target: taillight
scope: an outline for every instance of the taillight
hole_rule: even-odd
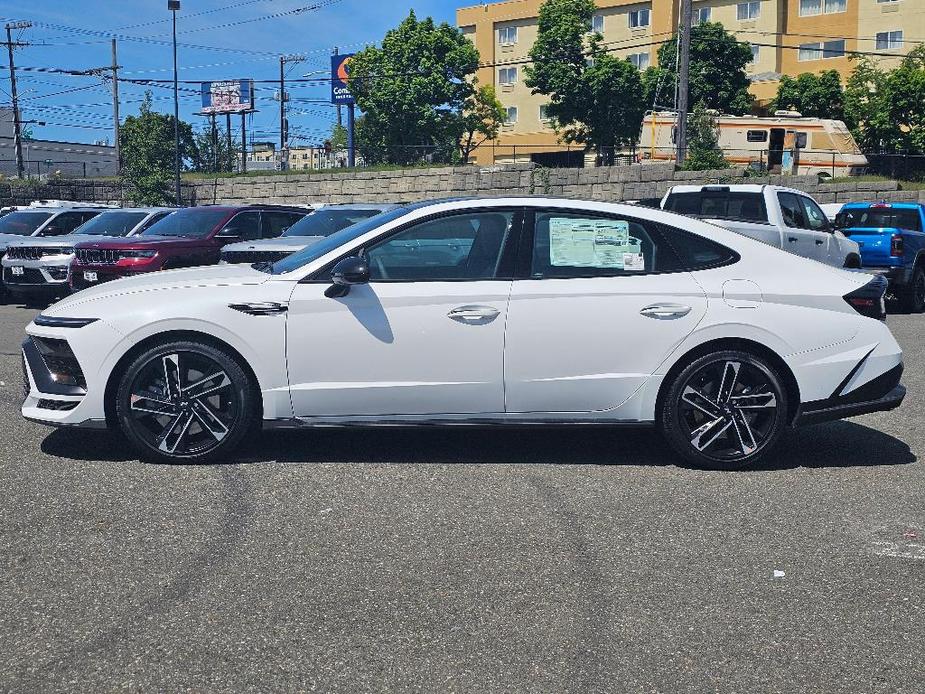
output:
[[[886,315],[885,296],[888,285],[887,279],[882,276],[874,276],[870,281],[862,287],[844,296],[845,301],[861,315],[885,321]]]
[[[892,234],[891,241],[890,252],[891,256],[903,256],[904,252],[904,239],[902,235],[898,234]]]

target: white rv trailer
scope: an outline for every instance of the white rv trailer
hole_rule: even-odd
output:
[[[774,115],[765,117],[720,115],[715,116],[719,131],[719,145],[726,159],[733,165],[757,168],[777,173],[814,174],[824,173],[835,177],[859,175],[865,172],[868,163],[845,124],[838,120],[803,117],[796,111],[776,111]],[[675,155],[676,113],[668,112],[649,112],[644,118],[637,156],[644,162],[674,161]]]

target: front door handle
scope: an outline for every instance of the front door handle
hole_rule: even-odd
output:
[[[491,306],[475,305],[466,305],[450,310],[447,315],[450,319],[464,323],[489,322],[493,320],[500,314],[499,310]]]
[[[817,239],[816,241],[815,239],[815,244],[818,245],[823,245],[824,243],[824,241],[822,240]]]
[[[798,237],[793,237],[792,236],[788,237],[788,239],[789,242],[794,243],[798,241]]]
[[[659,304],[648,306],[640,310],[640,314],[647,317],[658,319],[672,319],[684,317],[689,314],[692,310],[690,306],[675,304]]]

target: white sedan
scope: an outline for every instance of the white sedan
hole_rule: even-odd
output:
[[[258,428],[401,424],[550,425],[577,424],[656,425],[679,456],[698,466],[727,469],[751,466],[767,454],[788,427],[895,408],[903,399],[901,350],[883,321],[884,280],[825,266],[690,218],[636,206],[532,197],[437,201],[403,206],[351,226],[275,264],[229,265],[169,271],[115,281],[78,293],[54,305],[28,326],[24,349],[25,418],[53,425],[119,428],[145,459],[184,463],[231,459],[243,439]]]

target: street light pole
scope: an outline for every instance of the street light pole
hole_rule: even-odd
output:
[[[689,89],[690,55],[692,24],[692,0],[681,0],[680,19],[678,86],[677,142],[676,162],[679,167],[684,163],[687,153],[687,116],[689,108]]]
[[[177,207],[181,205],[180,156],[179,115],[178,80],[177,46],[176,35],[176,13],[180,8],[180,0],[168,0],[168,8],[172,13],[173,41],[173,71],[174,93],[174,109],[175,121],[174,125],[175,147],[175,194]]]

